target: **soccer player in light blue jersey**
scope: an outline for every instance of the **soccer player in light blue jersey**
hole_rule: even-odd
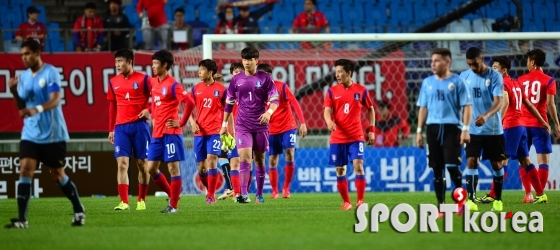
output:
[[[19,218],[11,219],[11,223],[4,227],[9,228],[28,228],[27,215],[28,204],[31,196],[31,183],[36,167],[43,162],[43,169],[49,168],[52,177],[72,203],[74,211],[72,226],[82,226],[85,222],[85,210],[81,203],[76,186],[64,172],[64,168],[66,153],[66,141],[70,139],[60,103],[61,80],[59,72],[54,66],[42,62],[40,55],[41,44],[34,40],[26,40],[21,45],[21,53],[23,61],[28,69],[18,77],[9,80],[9,87],[17,103],[24,103],[25,107],[18,107],[20,116],[25,118],[20,145],[20,177],[17,189],[17,197]]]
[[[490,160],[493,170],[493,179],[495,194],[492,211],[503,211],[503,205],[501,198],[504,175],[503,162],[506,158],[505,151],[505,142],[503,134],[502,117],[499,111],[501,106],[504,92],[503,79],[501,74],[484,63],[481,50],[475,47],[470,47],[466,53],[466,59],[470,69],[464,71],[459,75],[464,79],[472,97],[472,105],[473,109],[472,120],[470,127],[471,142],[465,148],[468,168],[466,174],[468,198],[466,204],[471,211],[477,211],[479,207],[474,203],[476,196],[476,189],[478,182],[478,160],[482,154],[482,160]]]
[[[416,141],[417,147],[423,147],[422,128],[425,122],[427,126],[426,134],[429,153],[429,165],[432,169],[434,174],[434,187],[438,204],[445,204],[445,193],[446,187],[444,175],[444,170],[447,169],[456,188],[462,187],[462,176],[459,166],[461,162],[461,146],[470,141],[469,128],[471,117],[471,96],[462,78],[450,71],[451,61],[451,53],[448,49],[438,48],[432,52],[431,64],[433,75],[425,79],[422,84],[417,104],[419,108]],[[462,213],[463,206],[459,203],[459,213]],[[443,212],[438,215],[443,217]]]

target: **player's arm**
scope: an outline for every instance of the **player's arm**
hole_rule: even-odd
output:
[[[222,127],[220,130],[220,135],[226,134],[227,132],[228,123],[235,104],[237,98],[236,95],[237,91],[236,89],[237,85],[235,82],[235,76],[230,82],[230,84],[227,90],[227,95],[224,108],[224,113]]]
[[[374,109],[372,100],[367,89],[364,89],[364,91],[362,95],[362,105],[368,109],[368,118],[369,124],[367,144],[370,145],[374,145],[375,143],[375,132],[374,134],[375,128],[375,111]]]
[[[184,97],[183,102],[185,106],[184,107],[183,116],[181,120],[179,125],[180,127],[184,127],[189,119],[193,116],[192,115],[195,105],[195,103],[191,96],[187,94],[185,94]]]
[[[14,100],[19,111],[20,110],[25,109],[26,106],[25,103],[21,97],[20,97],[17,88],[18,90],[18,83],[19,77],[15,76],[17,77],[14,77],[9,80],[9,84],[10,92],[12,93],[13,97]]]
[[[270,102],[269,109],[263,114],[259,117],[261,124],[267,124],[270,120],[271,115],[273,114],[278,107],[279,101],[279,97],[277,89],[271,77],[266,77],[264,85],[268,86],[268,101]]]
[[[508,92],[504,89],[504,96],[501,105],[500,109],[500,113],[502,117],[502,121],[505,116],[506,113],[509,106],[509,96]]]
[[[560,139],[560,123],[558,118],[556,105],[555,102],[555,95],[549,94],[547,94],[547,108],[548,112],[552,118],[554,122],[555,126],[555,137],[557,140]]]
[[[423,142],[422,129],[425,123],[428,113],[427,108],[426,108],[428,103],[427,96],[425,92],[425,84],[426,80],[424,80],[421,86],[421,87],[417,103],[418,108],[419,106],[418,113],[417,129],[416,138],[416,143],[417,147],[422,148],[423,148]]]
[[[488,118],[492,116],[497,113],[501,109],[503,104],[502,101],[502,96],[494,96],[492,105],[488,111],[484,114],[478,116],[475,120],[475,124],[476,126],[480,126],[484,125]]]
[[[38,113],[42,113],[42,112],[51,110],[57,107],[60,103],[61,96],[60,95],[61,86],[60,81],[60,74],[57,72],[53,72],[49,74],[49,78],[47,83],[49,95],[49,99],[44,103],[33,108],[20,110],[20,116],[32,116]]]
[[[402,137],[404,137],[401,139],[407,139],[409,137],[410,133],[410,125],[405,119],[401,119],[400,124],[400,129],[403,135]]]
[[[332,93],[331,89],[329,89],[325,97],[324,104],[324,109],[323,116],[329,130],[330,132],[335,131],[337,125],[333,122],[332,117],[332,108],[333,104],[332,99]]]
[[[536,108],[529,100],[528,98],[524,97],[522,100],[523,103],[528,110],[534,117],[538,119],[541,124],[542,125],[546,128],[549,133],[550,133],[551,129],[549,124],[545,121]]]
[[[306,124],[301,107],[299,103],[291,91],[287,86],[285,83],[284,86],[283,90],[285,93],[289,102],[293,108],[300,123],[300,127],[299,131],[301,136],[304,137],[307,135],[307,129]]]

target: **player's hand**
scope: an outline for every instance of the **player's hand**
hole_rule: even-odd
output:
[[[479,115],[475,120],[475,125],[480,127],[480,126],[484,125],[488,118],[486,115]]]
[[[114,144],[114,132],[109,132],[108,139],[111,144]]]
[[[270,120],[271,114],[268,112],[266,112],[259,117],[261,125],[262,124],[267,124]]]
[[[167,128],[179,128],[180,126],[179,122],[178,120],[168,119],[166,123]]]
[[[560,130],[557,126],[555,130],[555,136],[556,140],[560,140]]]
[[[191,129],[194,134],[198,134],[200,130],[200,129],[199,125],[195,122],[193,123],[191,123]]]
[[[463,131],[462,130],[460,137],[460,145],[462,146],[466,143],[470,143],[470,136],[469,131],[465,131],[467,130]]]
[[[306,138],[304,137],[306,136],[308,132],[307,129],[306,124],[301,124],[299,130],[300,135],[302,138]]]
[[[368,132],[368,139],[367,144],[370,145],[375,145],[375,133],[373,132]]]
[[[551,128],[549,124],[547,123],[545,123],[540,125],[543,125],[548,133],[549,134],[551,134]]]
[[[142,19],[143,17],[143,12],[139,13],[139,18]]]
[[[16,76],[11,78],[10,79],[8,83],[9,84],[9,88],[11,88],[15,86],[17,86],[18,82],[18,78],[20,77]]]
[[[32,116],[38,113],[38,110],[34,108],[24,108],[26,109],[19,110],[19,115],[24,118]]]
[[[140,119],[144,118],[148,119],[150,115],[149,111],[147,110],[149,109],[145,109],[141,111],[139,115],[138,115]]]
[[[416,136],[416,146],[420,148],[423,148],[424,147],[423,142],[423,138],[422,133],[417,133]]]
[[[333,121],[329,121],[328,123],[327,121],[327,126],[329,130],[330,131],[332,132],[336,130],[336,125]]]
[[[220,132],[220,136],[221,135],[227,134],[227,127],[221,127],[219,134]]]

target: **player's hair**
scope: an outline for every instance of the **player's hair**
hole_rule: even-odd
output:
[[[390,109],[390,103],[387,101],[383,101],[378,103],[378,107],[383,107],[389,109]]]
[[[506,56],[497,56],[492,59],[492,63],[493,63],[497,62],[500,66],[501,67],[506,69],[509,70],[511,69],[511,63],[510,59]]]
[[[270,64],[262,63],[264,64],[259,64],[257,67],[257,69],[258,71],[262,71],[267,73],[272,74],[272,70],[273,70],[272,66]]]
[[[41,46],[36,40],[32,39],[29,39],[22,42],[20,48],[22,48],[26,47],[32,51],[33,53],[37,53],[37,52],[41,51]]]
[[[355,65],[351,60],[347,59],[339,59],[335,61],[335,67],[340,66],[342,66],[345,72],[350,72],[350,76],[355,70]]]
[[[237,69],[244,69],[244,67],[242,63],[238,62],[233,62],[232,64],[231,62],[230,69],[230,74],[234,74],[232,73]]]
[[[213,79],[218,82],[223,84],[224,83],[224,79],[223,75],[219,74],[215,74],[214,76],[213,74]]]
[[[198,67],[205,67],[208,71],[212,71],[212,75],[213,74],[217,73],[218,66],[217,66],[216,62],[210,59],[205,59],[201,61],[200,61],[198,65]]]
[[[471,60],[482,56],[482,52],[479,48],[475,47],[470,47],[466,52],[466,58]]]
[[[123,58],[127,61],[126,62],[130,61],[134,61],[134,53],[132,50],[125,48],[117,51],[114,56],[115,58],[115,59],[119,57]]]
[[[184,8],[180,7],[178,8],[176,8],[174,12],[175,13],[179,12],[183,14],[185,14],[185,12]]]
[[[259,52],[256,48],[252,47],[246,47],[241,51],[241,55],[242,59],[246,59],[249,60],[253,58],[258,59],[259,59]]]
[[[546,54],[540,49],[534,49],[527,52],[528,60],[531,60],[535,61],[536,66],[540,67],[544,66],[544,65],[546,58]]]
[[[317,6],[317,1],[315,0],[309,0],[314,4],[312,5]]]
[[[432,53],[432,55],[439,55],[443,57],[448,57],[450,61],[452,58],[452,56],[450,50],[446,48],[435,48]]]
[[[87,4],[86,2],[84,9],[93,9],[95,10],[96,8],[96,4],[93,2],[88,2]]]
[[[152,60],[158,60],[162,65],[167,63],[166,70],[169,70],[173,64],[174,63],[174,59],[173,54],[166,50],[162,50],[155,52],[152,56]]]

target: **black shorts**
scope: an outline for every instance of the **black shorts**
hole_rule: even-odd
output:
[[[228,159],[228,151],[221,150],[221,155],[220,153],[219,158],[220,158]]]
[[[471,141],[467,145],[465,150],[467,158],[472,157],[479,158],[482,154],[482,160],[488,160],[496,162],[501,161],[506,159],[505,150],[505,140],[503,135],[474,135],[470,134]]]
[[[64,167],[65,163],[66,151],[66,142],[60,142],[44,144],[38,144],[30,141],[22,140],[20,143],[20,147],[19,158],[31,158],[36,160],[51,168],[57,168]]]
[[[447,165],[453,165],[460,166],[462,161],[461,154],[461,150],[460,139],[461,131],[456,125],[446,124],[432,124],[427,126],[426,134],[429,153],[428,159],[430,168],[443,168]]]

